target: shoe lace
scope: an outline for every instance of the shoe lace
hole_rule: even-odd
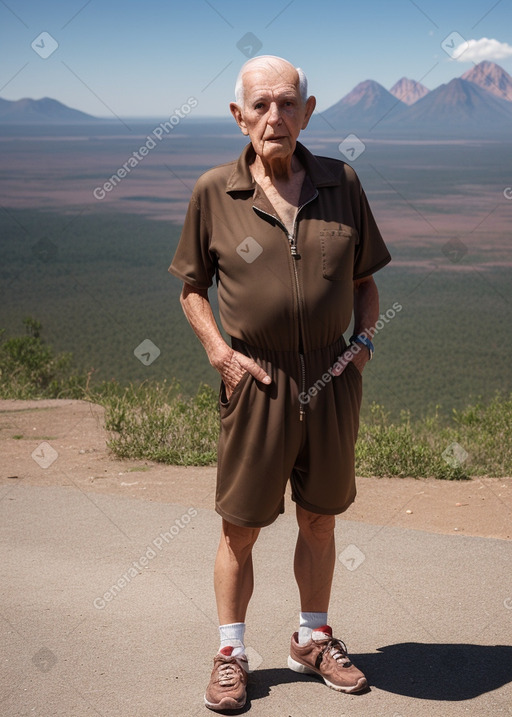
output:
[[[230,687],[234,686],[239,678],[238,669],[240,669],[237,662],[233,660],[232,662],[226,662],[220,665],[218,672],[218,681],[220,686],[225,687]]]
[[[339,664],[347,668],[351,666],[352,664],[347,653],[347,648],[344,642],[335,638],[329,638],[323,647],[320,654],[320,662],[327,653]]]

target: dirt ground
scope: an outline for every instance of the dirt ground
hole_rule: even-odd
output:
[[[104,428],[102,407],[83,401],[63,400],[22,401],[0,400],[0,494],[4,498],[21,483],[33,485],[66,485],[86,493],[110,493],[150,501],[181,504],[192,507],[214,509],[215,468],[166,466],[143,460],[118,460],[110,453],[106,444],[108,436]],[[460,534],[507,539],[512,538],[512,478],[482,478],[454,482],[431,479],[391,478],[365,478],[359,477],[357,500],[342,517],[347,519],[377,525],[390,525],[438,533]],[[294,509],[287,495],[286,511]]]

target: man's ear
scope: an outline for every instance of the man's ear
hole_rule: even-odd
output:
[[[242,111],[239,105],[233,102],[230,105],[230,110],[237,123],[241,130],[244,135],[248,135],[249,133],[243,117]]]
[[[305,117],[301,129],[305,130],[316,106],[316,99],[314,96],[310,96],[306,102],[306,108]]]

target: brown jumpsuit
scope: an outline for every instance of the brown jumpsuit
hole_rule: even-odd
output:
[[[228,401],[222,384],[220,395],[221,432],[219,437],[216,510],[228,521],[241,526],[259,527],[271,524],[282,510],[285,485],[290,478],[293,499],[305,509],[322,514],[341,514],[355,499],[354,448],[357,436],[362,387],[360,371],[350,362],[339,377],[331,370],[346,346],[343,334],[348,328],[353,310],[353,281],[371,275],[391,260],[354,169],[339,160],[313,155],[298,142],[295,153],[306,171],[293,234],[289,234],[260,186],[254,182],[249,167],[255,156],[249,143],[238,160],[212,169],[200,176],[191,198],[180,241],[169,271],[195,288],[208,289],[216,276],[221,323],[236,350],[252,357],[273,379],[268,387],[245,373]]]

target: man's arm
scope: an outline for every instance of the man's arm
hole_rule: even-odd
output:
[[[372,335],[367,331],[371,328],[374,327],[379,317],[379,298],[377,286],[372,276],[354,281],[354,334],[365,334],[371,341]],[[352,361],[361,373],[369,358],[369,352],[366,347],[359,345],[361,349],[358,353],[353,354]]]
[[[207,289],[198,289],[185,282],[180,299],[182,307],[188,321],[204,347],[211,365],[219,372],[226,387],[226,395],[228,399],[234,388],[246,372],[250,373],[258,380],[270,385],[271,380],[264,370],[252,359],[232,349],[224,340],[219,330],[209,302]]]

